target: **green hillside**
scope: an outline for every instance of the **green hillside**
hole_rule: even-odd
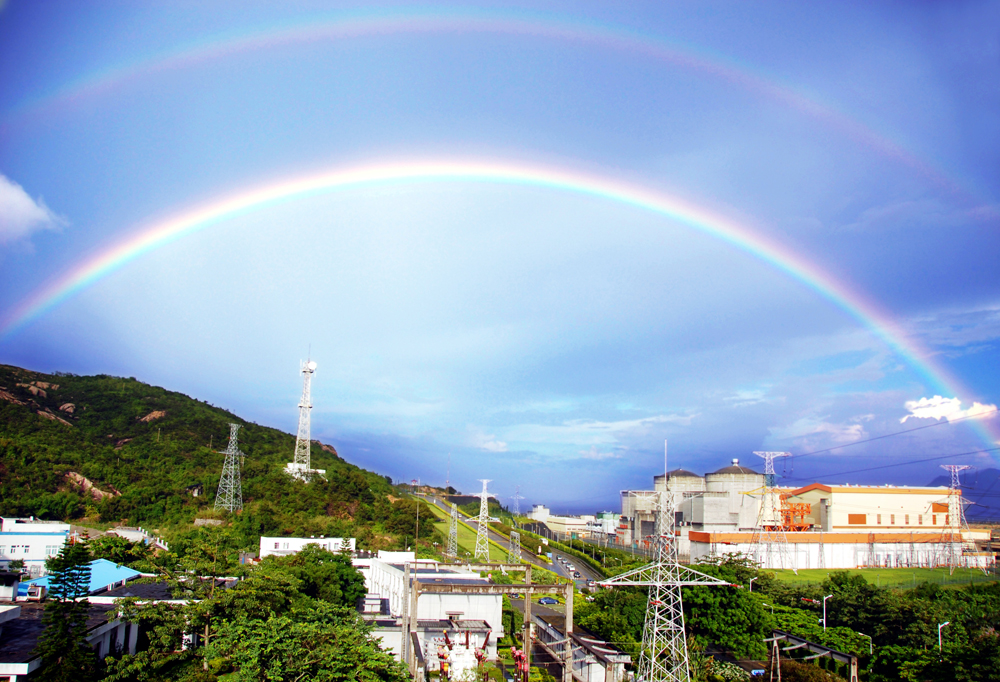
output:
[[[393,498],[389,479],[345,462],[333,447],[314,441],[311,455],[314,468],[327,469],[326,479],[303,484],[282,473],[294,450],[294,435],[245,421],[222,408],[135,379],[106,376],[47,375],[0,364],[0,514],[63,520],[100,527],[123,523],[161,530],[168,536],[190,526],[195,518],[224,517],[213,513],[214,501],[228,438],[230,422],[240,424],[239,445],[246,456],[242,471],[244,510],[232,519],[234,529],[250,543],[260,534],[357,536],[361,545],[373,549],[402,546],[413,529],[416,502]],[[201,486],[201,495],[194,496],[195,486]]]

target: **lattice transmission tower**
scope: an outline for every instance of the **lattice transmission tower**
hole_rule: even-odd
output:
[[[520,516],[520,508],[519,501],[525,498],[519,494],[519,486],[516,486],[515,493],[510,499],[512,500],[512,513],[514,517]]]
[[[238,432],[240,428],[239,424],[231,423],[229,443],[227,449],[223,452],[226,456],[215,503],[215,510],[225,509],[230,512],[241,511],[243,506],[240,467],[244,456],[238,447]]]
[[[765,465],[763,493],[751,542],[754,560],[762,568],[791,568],[797,575],[797,568],[792,560],[784,525],[780,496],[775,484],[774,459],[791,456],[790,452],[764,452],[758,451],[753,453],[763,458]]]
[[[458,544],[457,540],[458,534],[458,512],[457,507],[453,502],[451,509],[449,528],[449,534],[447,548],[447,555],[453,558],[457,558],[458,550]]]
[[[477,525],[477,537],[474,555],[477,559],[489,562],[488,525],[489,520],[488,507],[488,501],[489,495],[487,491],[487,485],[490,479],[480,479],[483,484],[482,492],[477,496],[481,499],[480,506],[480,510]]]
[[[507,563],[521,563],[521,544],[519,531],[511,531]]]
[[[968,529],[964,513],[964,507],[962,503],[959,476],[961,471],[970,469],[970,465],[941,465],[941,467],[950,473],[951,480],[949,488],[947,524],[949,528],[950,540],[949,546],[948,565],[952,571],[960,564],[962,553],[962,531]]]
[[[724,586],[730,583],[680,565],[678,561],[675,533],[673,492],[668,491],[636,491],[631,494],[637,497],[655,497],[656,523],[654,537],[656,552],[654,562],[642,567],[601,582],[602,586],[628,585],[649,587],[649,592],[636,679],[645,682],[690,682],[690,675],[681,588],[689,585]]]
[[[288,473],[296,478],[307,481],[311,478],[312,471],[311,466],[311,378],[317,367],[317,363],[310,360],[302,364],[301,371],[303,378],[303,389],[299,404],[299,414],[298,429],[293,461],[286,466]]]

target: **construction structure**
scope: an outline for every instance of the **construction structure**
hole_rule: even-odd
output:
[[[230,423],[230,435],[228,447],[222,454],[226,456],[214,507],[216,511],[223,509],[231,513],[242,510],[243,505],[240,469],[244,454],[238,449],[238,433],[240,426],[234,423]]]
[[[792,563],[785,531],[785,517],[782,512],[781,494],[775,485],[775,477],[774,462],[775,458],[790,457],[791,453],[783,452],[757,451],[753,454],[763,458],[765,463],[764,484],[761,490],[761,500],[751,542],[753,558],[760,568],[777,569],[791,568],[797,574],[797,566]]]
[[[520,533],[517,531],[511,531],[508,552],[508,563],[517,564],[521,563],[521,548]]]
[[[294,478],[307,482],[316,476],[321,476],[325,474],[325,470],[314,470],[311,466],[311,412],[312,408],[311,397],[311,378],[317,367],[317,363],[310,360],[302,363],[301,370],[303,377],[303,387],[299,405],[299,415],[297,435],[293,461],[286,465],[286,472]]]
[[[654,562],[642,567],[601,582],[603,587],[622,586],[647,586],[649,590],[637,676],[643,682],[690,682],[690,673],[681,588],[688,585],[725,586],[727,582],[680,565],[677,551],[673,494],[669,491],[634,491],[636,495],[645,496],[655,507],[656,529],[653,539],[656,549]]]
[[[487,491],[487,485],[490,479],[480,479],[483,484],[482,492],[477,496],[480,498],[480,509],[477,524],[477,537],[474,555],[477,560],[484,561],[489,561],[488,524],[489,520],[488,507],[488,501],[489,495]]]
[[[457,540],[458,530],[458,512],[457,505],[452,504],[451,509],[449,527],[449,534],[446,555],[453,559],[457,559],[458,549],[458,544]]]

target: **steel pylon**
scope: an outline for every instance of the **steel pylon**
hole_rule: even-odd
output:
[[[301,372],[303,376],[303,389],[299,404],[299,416],[298,429],[293,462],[294,468],[300,477],[308,479],[311,469],[311,379],[316,367],[316,363],[308,361],[302,364]]]
[[[477,525],[477,537],[474,555],[477,559],[489,562],[488,525],[489,520],[488,509],[488,498],[487,485],[490,479],[480,479],[483,484],[482,492],[478,495],[480,498],[480,510]]]
[[[656,559],[652,563],[601,582],[602,586],[649,586],[649,593],[636,680],[643,682],[690,682],[690,674],[681,587],[686,585],[727,586],[727,582],[679,564],[675,534],[673,492],[637,491],[633,495],[645,497],[656,496],[656,529],[654,537],[656,544]]]
[[[458,512],[456,504],[452,504],[450,517],[448,542],[447,549],[447,555],[453,558],[457,558],[458,548],[457,538],[458,530]]]
[[[774,458],[792,456],[787,452],[754,452],[754,454],[763,458],[765,463],[764,484],[761,502],[751,541],[754,561],[763,569],[789,568],[797,574],[797,567],[793,562],[784,528],[784,520],[781,510],[780,494],[776,489],[775,483]]]
[[[521,563],[521,544],[519,532],[511,530],[507,563]]]
[[[961,564],[963,530],[967,530],[968,526],[965,517],[961,496],[959,475],[961,471],[972,468],[968,465],[941,465],[941,467],[949,472],[951,480],[949,488],[947,524],[949,528],[950,540],[947,562],[952,574],[955,567]]]
[[[226,456],[215,503],[215,510],[225,509],[230,512],[242,510],[242,493],[240,471],[243,455],[238,448],[238,431],[240,427],[238,424],[230,423],[230,437],[227,449],[223,452]]]

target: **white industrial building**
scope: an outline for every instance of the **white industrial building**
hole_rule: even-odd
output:
[[[353,554],[356,546],[356,538],[328,538],[322,535],[318,538],[312,537],[308,538],[288,537],[260,537],[260,558],[273,555],[282,556],[298,553],[307,545],[314,544],[321,548],[335,553],[343,551],[345,548]]]
[[[19,518],[0,518],[0,569],[6,569],[11,561],[21,559],[24,563],[25,571],[34,577],[45,575],[45,560],[59,553],[70,534],[70,525],[61,522],[37,520],[32,517],[27,519]]]
[[[974,543],[984,533],[957,528],[949,513],[949,487],[840,486],[815,483],[798,489],[774,487],[775,500],[764,500],[764,476],[734,461],[731,465],[702,476],[680,469],[654,477],[654,491],[674,491],[674,515],[679,532],[678,552],[692,561],[728,553],[754,554],[753,541],[755,527],[781,528],[788,547],[772,557],[776,564],[767,568],[852,568],[860,566],[936,566],[951,561],[971,566],[982,566],[993,563],[991,555],[976,553]],[[643,549],[655,529],[655,497],[648,491],[621,491],[622,513],[616,537],[618,544]],[[760,516],[762,501],[766,514]]]
[[[452,679],[463,679],[477,669],[476,651],[492,659],[496,658],[496,642],[504,635],[502,627],[502,594],[433,593],[421,592],[414,596],[411,590],[414,583],[452,586],[489,585],[489,579],[455,565],[445,565],[432,560],[416,560],[413,552],[380,552],[373,558],[356,558],[353,563],[364,575],[367,593],[362,608],[362,615],[374,625],[373,635],[381,640],[382,646],[402,659],[404,620],[410,617],[413,639],[411,645],[420,669],[428,672],[446,670]],[[409,613],[411,597],[416,599],[415,614]]]

